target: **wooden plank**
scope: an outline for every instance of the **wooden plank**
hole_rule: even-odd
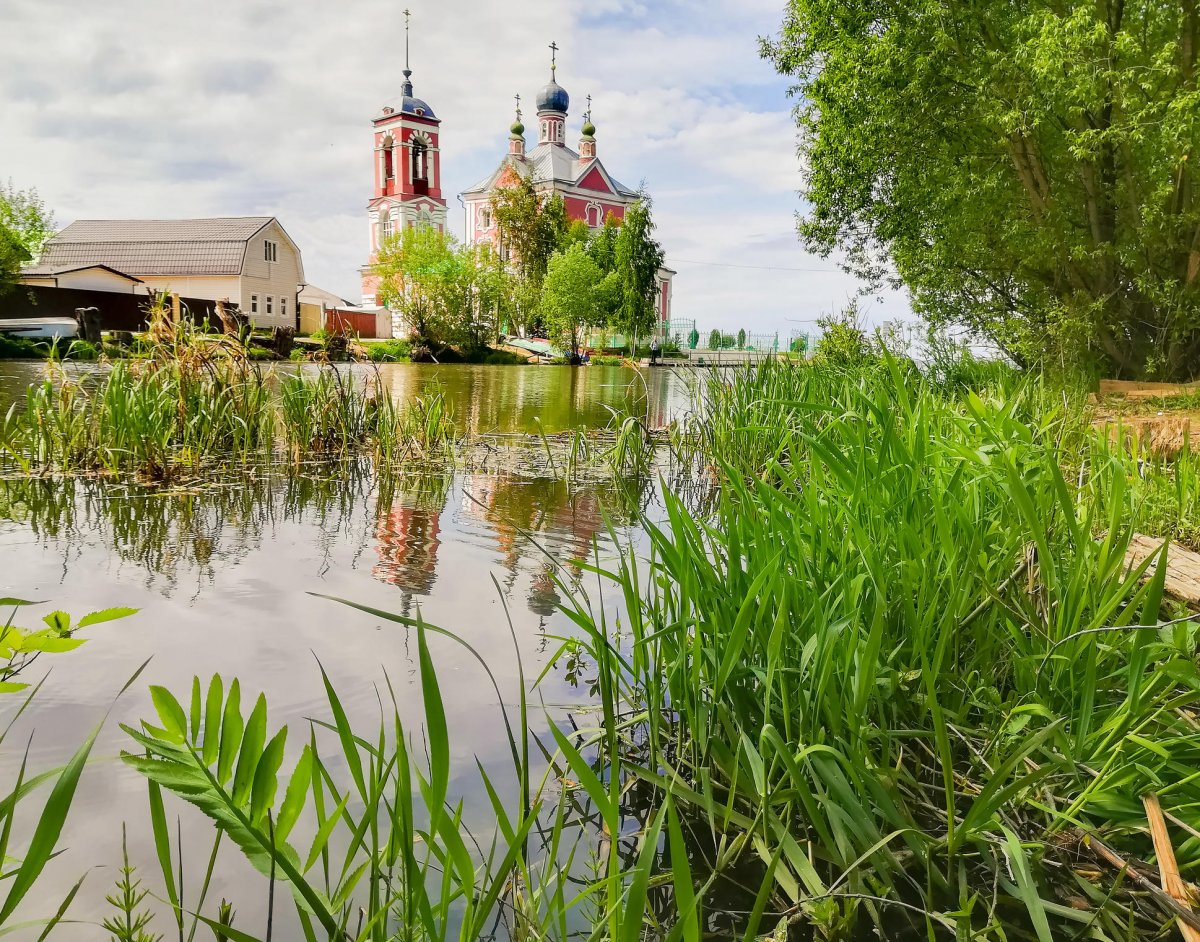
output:
[[[1183,384],[1101,380],[1099,384],[1099,395],[1103,397],[1117,395],[1130,399],[1141,399],[1193,394],[1200,391],[1200,386],[1193,384]]]
[[[1190,910],[1192,901],[1179,871],[1167,827],[1157,795],[1151,792],[1143,797],[1158,864],[1162,889],[1172,898],[1182,906]],[[1184,942],[1200,942],[1200,931],[1182,919],[1176,919]]]
[[[1165,582],[1165,593],[1176,599],[1200,607],[1200,555],[1172,542],[1167,555],[1167,570]],[[1135,533],[1130,542],[1125,561],[1128,568],[1133,569],[1157,553],[1165,542],[1163,538],[1151,537]],[[1147,570],[1148,575],[1156,571],[1156,563]]]

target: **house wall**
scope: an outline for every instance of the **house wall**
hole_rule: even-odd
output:
[[[238,275],[220,276],[171,276],[137,275],[145,283],[141,287],[143,291],[153,293],[161,292],[176,293],[187,297],[200,298],[212,301],[227,299],[236,304],[240,297],[240,285]]]
[[[323,327],[324,313],[323,305],[308,303],[300,303],[300,318],[299,333],[306,335],[310,335]]]
[[[96,268],[60,274],[57,278],[58,287],[85,290],[107,291],[131,294],[138,293],[145,293],[143,286],[102,268]]]
[[[305,282],[300,252],[278,223],[273,221],[248,240],[239,290],[230,296],[239,299],[241,310],[250,317],[252,324],[261,327],[295,326],[299,315],[298,302],[299,285]],[[274,241],[277,245],[277,262],[267,261],[264,256],[264,241]],[[252,295],[258,295],[258,311],[254,312],[252,306]],[[266,314],[266,300],[269,296],[272,300],[272,313]],[[280,313],[280,298],[286,298],[286,312]]]

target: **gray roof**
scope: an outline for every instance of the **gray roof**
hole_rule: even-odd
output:
[[[275,218],[268,216],[169,220],[80,220],[67,227],[47,242],[38,268],[58,268],[103,265],[140,276],[155,275],[225,275],[241,273],[247,241]]]
[[[599,161],[590,159],[581,163],[578,153],[563,145],[551,144],[540,144],[527,153],[524,163],[506,157],[499,167],[483,181],[464,191],[464,194],[488,192],[505,166],[512,165],[524,176],[531,174],[535,186],[553,183],[559,185],[574,186],[584,174],[594,163],[607,171]],[[608,178],[616,189],[617,195],[630,199],[636,198],[637,193],[622,184],[610,175]]]
[[[299,303],[319,305],[323,307],[331,307],[338,308],[350,306],[357,307],[357,305],[352,305],[349,301],[334,293],[310,284],[305,284],[300,291],[298,297]]]

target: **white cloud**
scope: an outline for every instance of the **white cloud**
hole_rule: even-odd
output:
[[[7,0],[0,40],[0,129],[4,158],[0,174],[39,188],[62,222],[88,217],[276,214],[301,245],[310,280],[354,298],[367,245],[363,208],[371,192],[370,118],[399,93],[404,52],[403,20],[398,4],[377,0],[333,4],[301,0],[283,6],[263,0],[112,0],[108,2]],[[759,272],[765,267],[830,269],[831,263],[804,255],[794,235],[801,181],[786,85],[758,56],[757,36],[777,29],[778,0],[667,0],[663,2],[528,0],[519,7],[473,0],[414,3],[413,65],[416,90],[443,119],[443,169],[453,225],[462,220],[453,194],[484,176],[502,156],[516,91],[528,105],[548,76],[548,42],[561,45],[559,80],[573,94],[571,134],[577,134],[585,96],[593,93],[601,156],[615,177],[632,186],[645,179],[656,198],[656,220],[669,257],[680,257],[675,312],[703,326],[787,331],[789,321],[841,305],[857,286],[841,272]],[[887,295],[887,316],[907,309],[902,297]],[[753,269],[690,264],[698,260]]]

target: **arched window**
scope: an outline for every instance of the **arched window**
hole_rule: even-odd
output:
[[[427,144],[419,138],[414,138],[412,145],[412,178],[414,182],[427,182],[428,178],[427,165]]]
[[[392,237],[394,233],[394,221],[390,212],[385,209],[381,215],[380,230],[380,241],[381,245]]]
[[[382,142],[383,156],[384,176],[385,180],[393,180],[395,176],[393,149],[394,142],[392,136],[386,136]]]
[[[587,225],[592,228],[596,228],[600,227],[602,214],[601,207],[597,204],[593,204],[588,205],[585,212]]]

